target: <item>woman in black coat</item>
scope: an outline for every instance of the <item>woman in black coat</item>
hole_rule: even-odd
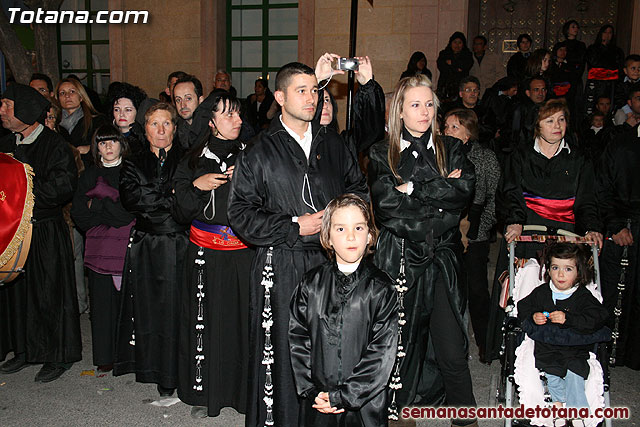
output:
[[[437,61],[437,66],[440,73],[437,92],[439,97],[444,101],[451,100],[457,96],[459,89],[459,84],[461,79],[469,75],[469,72],[473,65],[473,57],[472,52],[468,49],[465,36],[460,32],[454,32],[450,38],[447,46],[444,50],[440,51]]]
[[[430,79],[432,79],[432,73],[427,67],[428,62],[426,57],[424,53],[420,51],[415,51],[411,56],[406,69],[401,75],[400,79],[407,77],[411,77],[418,74],[422,74],[426,75]]]
[[[585,91],[586,115],[592,114],[598,96],[603,95],[607,96],[612,100],[614,99],[615,87],[622,73],[622,69],[624,64],[624,53],[616,44],[615,32],[612,25],[605,25],[600,28],[593,44],[588,47],[586,54],[586,59],[588,71],[587,80]]]
[[[240,101],[228,92],[220,91],[214,101],[210,125],[211,133],[193,149],[181,162],[174,177],[176,193],[175,219],[191,226],[189,244],[186,256],[186,271],[181,299],[178,395],[183,402],[193,406],[192,417],[218,416],[222,407],[230,406],[242,414],[246,412],[249,354],[249,287],[254,251],[241,242],[230,227],[227,212],[228,195],[236,158],[246,145],[238,140],[241,128]]]
[[[148,144],[144,136],[144,130],[141,125],[136,122],[136,117],[142,103],[147,97],[146,93],[140,88],[127,83],[119,82],[115,82],[110,85],[109,98],[113,119],[113,123],[121,132],[125,138],[132,154],[136,154],[143,150],[148,150]]]
[[[356,72],[356,76],[359,86],[354,98],[352,120],[352,127],[348,130],[343,130],[340,134],[347,144],[359,153],[367,153],[371,146],[384,138],[385,130],[384,126],[385,116],[385,97],[382,87],[374,80],[372,66],[369,57],[359,57],[359,68]],[[328,89],[323,89],[316,115],[320,115],[320,124],[331,128],[339,133],[337,116],[338,108],[335,99]],[[326,72],[326,63],[322,56],[319,60],[315,70],[318,82],[329,77]]]
[[[261,78],[256,80],[254,88],[255,92],[247,98],[247,118],[255,133],[256,134],[263,130],[268,128],[271,121],[267,114],[275,100],[273,95],[268,87],[267,81]]]
[[[391,102],[389,116],[389,139],[373,145],[370,152],[369,180],[376,221],[381,231],[374,263],[393,278],[402,282],[399,298],[406,323],[402,328],[400,340],[404,350],[398,354],[400,388],[394,393],[398,408],[413,404],[430,405],[444,403],[448,406],[476,406],[467,359],[468,339],[463,319],[466,308],[466,298],[459,282],[461,246],[458,226],[460,215],[470,202],[474,190],[475,174],[459,140],[438,134],[436,121],[438,100],[431,89],[431,83],[424,75],[401,79]],[[470,425],[474,420],[455,420],[454,425]],[[435,354],[427,354],[428,347],[432,347]]]
[[[122,306],[119,318],[114,369],[114,375],[135,373],[137,382],[156,383],[160,396],[171,396],[178,384],[178,354],[179,292],[184,273],[184,261],[188,243],[186,226],[177,222],[174,218],[175,192],[172,184],[176,169],[183,154],[179,145],[174,140],[177,113],[174,107],[165,103],[157,103],[145,113],[145,132],[150,148],[124,161],[120,177],[120,196],[123,206],[136,217],[136,223],[131,233],[126,257],[122,286]]]
[[[60,123],[60,133],[68,142],[79,150],[86,169],[93,162],[90,153],[91,139],[96,129],[100,126],[108,122],[105,116],[97,112],[83,86],[79,81],[72,78],[66,78],[61,80],[56,87],[55,95],[62,108],[62,119]]]

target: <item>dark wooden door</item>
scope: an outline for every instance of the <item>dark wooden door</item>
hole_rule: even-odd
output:
[[[501,53],[505,64],[516,48],[515,41],[520,33],[528,33],[533,39],[532,51],[538,48],[544,47],[551,49],[556,42],[564,39],[561,31],[563,23],[573,18],[580,23],[581,31],[579,37],[587,46],[593,43],[596,34],[601,26],[608,23],[616,25],[618,9],[618,0],[471,0],[470,4],[469,35],[471,39],[476,34],[485,35],[489,41],[489,51]]]

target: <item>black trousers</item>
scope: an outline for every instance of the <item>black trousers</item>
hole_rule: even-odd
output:
[[[87,268],[88,274],[89,297],[90,303],[90,313],[92,337],[93,363],[96,366],[113,364],[115,352],[116,328],[121,300],[120,293],[115,287],[111,275],[104,275],[91,270]]]
[[[468,303],[471,320],[476,343],[479,348],[481,353],[484,353],[489,315],[490,298],[488,288],[488,275],[487,268],[490,242],[486,241],[480,242],[470,242],[467,251],[463,256],[464,266],[464,275],[468,292]]]
[[[464,333],[459,327],[449,302],[444,283],[439,274],[435,284],[434,304],[429,323],[429,333],[432,341],[438,367],[442,376],[445,390],[447,406],[456,406],[475,407],[476,403],[473,393],[473,387],[467,357],[465,350],[465,338]]]
[[[439,406],[476,407],[467,357],[465,332],[458,323],[447,294],[446,284],[442,274],[436,269],[435,277],[428,279],[424,276],[419,279],[422,283],[407,294],[405,301],[412,301],[415,297],[421,301],[418,305],[406,307],[406,319],[415,319],[408,332],[413,330],[412,340],[405,345],[406,355],[401,370],[401,379],[403,386],[398,395],[398,401],[401,406],[409,406],[413,404],[424,406]],[[433,286],[432,292],[425,292],[425,286]],[[430,284],[424,283],[425,279],[434,282]]]

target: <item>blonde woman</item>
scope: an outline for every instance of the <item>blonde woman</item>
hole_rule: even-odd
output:
[[[399,297],[406,324],[401,325],[401,346],[397,363],[400,381],[392,381],[397,406],[444,403],[448,406],[475,406],[470,373],[467,362],[468,340],[463,319],[466,302],[459,280],[461,246],[458,225],[461,212],[469,203],[474,191],[474,167],[467,159],[460,140],[436,133],[438,101],[428,77],[420,75],[399,80],[390,104],[388,139],[373,146],[370,153],[369,175],[373,207],[381,233],[375,260],[377,266],[399,281]],[[454,425],[472,425],[473,420],[453,420]],[[435,354],[426,354],[430,338]],[[442,379],[444,390],[434,386],[439,383]]]
[[[60,80],[56,87],[55,96],[62,109],[62,114],[59,126],[60,133],[68,142],[79,150],[86,168],[92,163],[92,157],[90,153],[91,141],[92,136],[97,128],[104,124],[108,123],[106,117],[98,113],[91,102],[87,93],[81,82],[73,78],[67,78]]]

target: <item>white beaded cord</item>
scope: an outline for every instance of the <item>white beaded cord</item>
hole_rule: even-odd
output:
[[[273,414],[274,388],[272,380],[272,366],[274,362],[274,355],[273,346],[271,340],[271,328],[273,324],[273,315],[271,305],[271,289],[274,285],[274,277],[272,261],[273,247],[269,247],[267,252],[265,264],[262,274],[262,278],[261,285],[264,286],[264,305],[262,315],[262,326],[265,332],[265,338],[262,363],[265,367],[266,374],[264,388],[264,395],[263,400],[266,406],[266,413],[265,426],[274,426]]]
[[[204,321],[204,300],[205,294],[204,290],[205,282],[204,273],[205,275],[204,266],[206,263],[204,256],[204,247],[199,247],[197,254],[198,255],[194,262],[197,266],[197,285],[196,298],[198,299],[198,303],[195,326],[196,332],[195,377],[195,383],[192,388],[197,391],[203,391],[202,364],[205,357],[203,350],[203,332],[205,328]]]
[[[392,400],[388,410],[388,418],[391,420],[399,420],[399,415],[398,406],[396,400],[396,392],[402,388],[400,373],[402,362],[406,354],[402,338],[402,331],[403,327],[406,323],[404,304],[404,295],[408,289],[406,285],[407,281],[405,271],[405,241],[401,238],[401,256],[399,273],[396,282],[395,288],[397,292],[399,305],[398,318],[398,339],[396,360],[394,366],[389,387],[392,391]]]

